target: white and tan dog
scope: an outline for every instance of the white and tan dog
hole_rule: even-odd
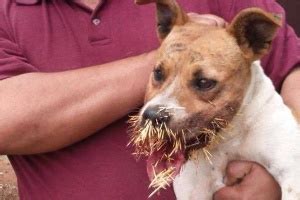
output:
[[[174,188],[178,200],[207,200],[212,199],[212,194],[224,186],[223,179],[228,161],[239,159],[258,162],[266,168],[280,184],[282,191],[282,200],[300,200],[300,132],[299,125],[289,109],[283,102],[270,80],[264,73],[258,60],[268,52],[277,29],[280,25],[280,19],[275,15],[268,13],[256,8],[247,9],[238,14],[227,28],[214,27],[201,25],[191,21],[174,0],[138,0],[140,4],[152,2],[156,2],[157,8],[157,15],[158,35],[162,42],[159,51],[158,60],[149,83],[145,100],[145,105],[141,111],[138,125],[142,128],[147,120],[158,126],[164,124],[176,134],[182,133],[184,138],[184,148],[171,155],[171,159],[163,156],[173,144],[166,140],[163,147],[148,156],[148,172],[151,179],[155,173],[171,167],[175,168]]]

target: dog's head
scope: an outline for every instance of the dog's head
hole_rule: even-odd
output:
[[[161,45],[158,51],[158,59],[149,82],[145,99],[145,104],[141,111],[138,126],[142,127],[150,123],[154,130],[160,129],[156,132],[149,133],[148,152],[152,158],[149,161],[153,168],[157,166],[167,167],[172,164],[177,168],[183,163],[184,157],[188,151],[205,147],[211,144],[212,140],[218,136],[218,132],[226,127],[238,112],[251,79],[251,73],[250,66],[253,61],[259,59],[268,52],[277,29],[281,23],[279,17],[256,8],[252,8],[241,11],[226,28],[217,27],[198,24],[190,20],[188,16],[174,0],[135,0],[140,4],[155,2],[157,9],[157,30]],[[173,149],[175,140],[167,139],[172,137],[179,137],[184,147],[178,147],[176,153],[167,158],[169,164],[160,165],[157,160],[164,161],[161,156],[166,152],[170,155],[168,148]],[[159,148],[150,148],[155,146],[157,134],[164,142],[158,144]],[[167,137],[160,136],[162,134],[170,135]],[[143,148],[141,142],[138,147]],[[162,129],[169,133],[163,133]]]

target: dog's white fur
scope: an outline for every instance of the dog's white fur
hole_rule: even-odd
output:
[[[142,108],[141,113],[144,113],[146,109],[152,106],[162,105],[161,104],[163,101],[163,106],[165,107],[173,113],[172,117],[174,121],[180,120],[188,115],[183,106],[182,108],[178,101],[174,95],[175,92],[176,94],[176,85],[180,83],[179,82],[178,78],[174,78],[176,79],[162,92],[158,94],[146,103],[144,107]]]
[[[282,200],[296,200],[300,199],[300,132],[299,125],[289,109],[284,103],[280,95],[276,92],[270,79],[264,73],[258,60],[252,64],[251,69],[252,76],[251,81],[242,105],[240,109],[240,114],[236,115],[231,124],[231,128],[221,134],[226,137],[224,141],[211,151],[212,157],[212,165],[207,161],[201,150],[198,151],[197,159],[190,160],[184,165],[180,174],[175,178],[174,185],[175,192],[178,200],[210,200],[214,192],[224,186],[223,179],[226,166],[229,161],[234,160],[246,160],[258,162],[264,166],[274,177],[278,182],[282,189]]]

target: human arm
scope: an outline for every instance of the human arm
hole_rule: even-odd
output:
[[[0,82],[0,103],[5,106],[0,108],[0,119],[5,116],[6,120],[0,121],[0,153],[5,154],[23,154],[47,152],[59,149],[74,143],[90,135],[123,116],[130,110],[136,108],[142,104],[144,94],[145,86],[148,80],[149,74],[154,64],[154,53],[139,56],[132,58],[103,65],[65,72],[51,73],[39,73],[38,66],[32,66],[14,39],[10,37],[5,30],[0,28],[0,78],[15,76]],[[208,14],[204,21],[200,16],[194,15],[195,18],[203,23],[207,20],[216,23]],[[5,27],[5,24],[0,23],[1,27]]]
[[[41,73],[37,72],[20,75],[0,81],[0,124],[0,154],[29,154],[53,151],[67,146],[81,140],[125,115],[130,111],[142,104],[146,84],[150,73],[154,64],[155,52],[150,53],[98,66],[90,67],[69,71],[53,73]]]

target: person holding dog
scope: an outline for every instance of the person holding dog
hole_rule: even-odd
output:
[[[143,162],[136,163],[131,153],[131,149],[126,147],[128,140],[125,123],[127,114],[142,105],[146,84],[155,62],[155,49],[158,45],[155,35],[154,12],[152,6],[136,7],[131,1],[67,0],[63,1],[51,0],[5,0],[0,3],[0,84],[0,99],[1,105],[0,120],[0,153],[8,155],[17,175],[20,199],[113,199],[146,199],[149,193],[147,189],[149,183]],[[276,88],[280,90],[285,101],[296,113],[300,111],[300,88],[296,84],[300,79],[300,73],[296,68],[300,62],[300,52],[299,41],[291,28],[284,24],[279,32],[270,55],[264,58],[263,63],[266,72],[272,79]],[[214,195],[214,199],[280,199],[280,188],[271,175],[262,167],[256,163],[236,161],[228,164],[226,181],[227,187],[223,188]],[[268,11],[283,14],[282,8],[272,0],[249,1],[245,2],[237,1],[186,1],[180,2],[186,9],[195,13],[211,13],[221,16],[228,22],[240,10],[246,7],[258,6]],[[226,24],[223,19],[212,15],[189,14],[193,20],[222,27]],[[161,193],[156,199],[175,199],[173,192],[169,190]]]

